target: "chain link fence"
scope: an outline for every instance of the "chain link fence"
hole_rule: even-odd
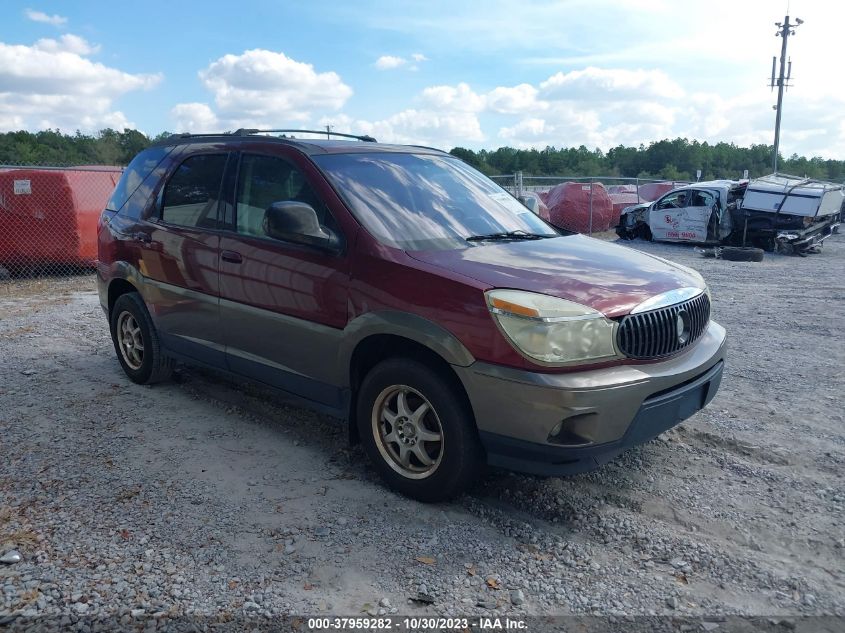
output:
[[[96,265],[97,255],[97,226],[100,215],[122,174],[122,168],[107,166],[0,165],[0,284],[57,276],[82,275],[92,273]]]
[[[629,206],[652,201],[675,188],[690,183],[685,181],[597,176],[575,177],[541,176],[527,176],[520,172],[513,174],[491,176],[492,180],[517,197],[536,201],[533,206],[541,217],[561,228],[589,234],[611,230],[618,224],[621,211]]]

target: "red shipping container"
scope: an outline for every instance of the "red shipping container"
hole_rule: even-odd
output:
[[[37,264],[64,264],[92,266],[97,262],[97,225],[99,217],[121,175],[120,169],[99,167],[82,170],[53,170],[19,169],[0,172],[0,263],[6,266]]]
[[[546,200],[549,210],[551,223],[558,227],[587,234],[591,228],[594,233],[608,230],[612,226],[613,210],[611,201],[603,184],[599,183],[582,183],[568,182],[556,186],[549,191]],[[592,223],[590,219],[592,207]]]

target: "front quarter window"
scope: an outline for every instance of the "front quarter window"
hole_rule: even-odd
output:
[[[507,233],[535,234],[545,237],[554,237],[560,234],[534,214],[503,189],[473,169],[456,159],[439,155],[367,152],[358,154],[339,154],[318,156],[313,158],[366,229],[382,242],[395,247],[410,250],[436,250],[460,248],[468,245],[467,239],[474,236]]]

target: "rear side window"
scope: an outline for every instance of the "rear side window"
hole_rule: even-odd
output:
[[[203,154],[188,158],[180,165],[171,177],[164,190],[162,204],[162,220],[171,224],[190,227],[207,228],[216,228],[218,203],[221,195],[221,182],[227,158],[227,154]]]
[[[692,199],[689,206],[696,207],[706,207],[711,208],[716,205],[716,197],[710,192],[696,190],[693,192]]]
[[[170,147],[154,147],[141,152],[132,160],[125,170],[105,208],[112,211],[120,211],[127,201],[142,183],[174,148]]]

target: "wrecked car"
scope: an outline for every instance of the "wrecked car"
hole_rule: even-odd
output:
[[[634,205],[623,209],[616,232],[623,239],[641,239],[714,245],[752,245],[769,251],[802,254],[819,250],[823,242],[839,225],[845,200],[843,185],[782,174],[774,174],[749,181],[722,180],[690,184],[673,190],[652,203]]]
[[[619,236],[625,239],[641,238],[651,240],[689,242],[707,244],[720,244],[731,235],[733,228],[733,218],[729,210],[735,207],[737,199],[741,197],[746,183],[727,180],[719,180],[686,185],[671,191],[654,201],[631,206],[623,209],[616,231]]]

